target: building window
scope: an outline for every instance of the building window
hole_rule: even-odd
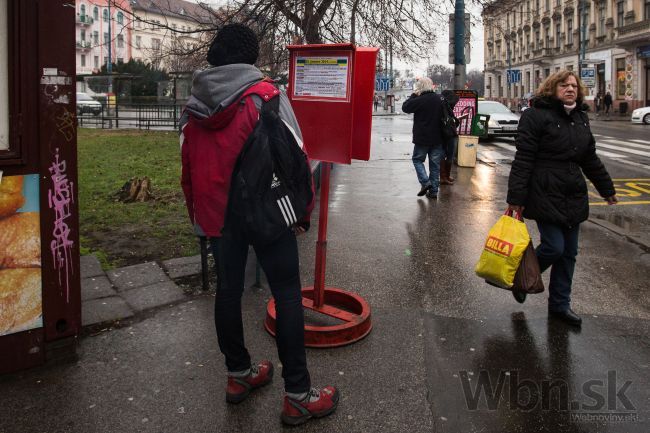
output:
[[[94,56],[94,66],[95,68],[99,68],[99,56]]]
[[[650,20],[650,0],[645,0],[644,9],[644,20]]]
[[[625,2],[621,1],[617,3],[617,27],[620,27],[619,28],[624,26],[625,3]]]
[[[136,38],[135,42],[136,48],[140,49],[141,47],[141,36],[136,36]]]
[[[80,9],[80,16],[82,17],[82,21],[85,17],[86,13],[86,6],[83,4],[81,4]]]
[[[605,22],[606,18],[605,14],[606,6],[604,2],[599,4],[598,17],[599,24],[598,29],[598,36],[604,36],[605,34]]]
[[[573,71],[573,64],[570,64],[566,66],[566,70],[571,71]]]
[[[530,54],[530,45],[531,47],[530,40],[530,34],[526,34],[526,53],[529,54]]]
[[[625,97],[626,84],[625,63],[625,58],[616,59],[616,87],[617,99],[624,99]]]
[[[544,47],[546,48],[550,48],[550,26],[546,26],[545,29],[545,43]]]
[[[99,36],[98,31],[94,31],[93,34],[93,41],[95,45],[99,45]]]
[[[108,58],[109,57],[105,56],[104,57],[103,65],[107,65],[108,63]]]
[[[108,45],[109,43],[109,34],[106,32],[104,32],[104,45]]]
[[[535,5],[535,12],[538,13],[540,12],[540,0],[536,0]]]
[[[85,42],[86,38],[86,31],[82,29],[81,31],[80,29],[80,40],[84,42]]]
[[[573,21],[570,17],[567,21],[567,44],[573,44]]]
[[[541,31],[537,30],[535,32],[535,45],[537,49],[540,49],[541,47],[541,41],[540,32]]]
[[[98,20],[99,18],[99,11],[97,6],[96,5],[93,9],[93,16],[94,20]]]
[[[561,0],[556,0],[556,5],[557,7],[561,6]]]
[[[158,39],[154,38],[153,40],[152,38],[152,49],[155,51],[159,51],[161,47],[161,43],[160,39]]]
[[[559,22],[556,23],[556,27],[555,44],[556,48],[560,48],[561,46],[561,23]]]
[[[103,20],[104,22],[108,22],[109,18],[108,10],[106,9],[104,9],[103,12]]]
[[[551,7],[550,6],[550,0],[545,0],[545,9],[546,11],[550,11]]]
[[[117,58],[117,63],[120,64],[124,63],[124,59],[122,58]]]
[[[117,47],[120,48],[124,48],[124,38],[122,34],[119,34],[117,37]]]
[[[85,55],[81,55],[80,58],[80,65],[81,67],[85,67],[86,65],[86,57]]]
[[[117,22],[119,25],[123,25],[124,23],[124,15],[120,10],[117,14]]]

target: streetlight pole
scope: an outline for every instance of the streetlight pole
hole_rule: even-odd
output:
[[[464,0],[456,0],[455,4],[454,25],[454,87],[457,89],[464,89],[466,81],[466,73],[465,56],[464,52],[465,48],[465,13]]]
[[[579,0],[578,27],[579,30],[578,35],[579,35],[578,40],[579,40],[578,49],[579,60],[578,65],[578,76],[581,76],[581,71],[585,60],[586,38],[586,27],[587,23],[585,17],[585,4],[584,0]]]

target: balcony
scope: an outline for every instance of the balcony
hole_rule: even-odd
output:
[[[92,48],[92,44],[91,41],[80,40],[82,41],[76,41],[76,48],[79,49],[83,50],[87,50]]]
[[[504,61],[502,60],[490,60],[492,61],[488,61],[487,64],[488,69],[499,68],[503,68],[504,66]]]
[[[616,41],[618,45],[619,44],[633,43],[638,42],[642,42],[647,41],[650,31],[650,19],[626,25],[617,29],[617,33],[618,37]]]
[[[87,26],[94,24],[94,20],[91,16],[87,15],[83,15],[77,14],[76,22],[79,24]]]

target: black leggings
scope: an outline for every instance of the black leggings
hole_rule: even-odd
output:
[[[265,273],[276,304],[276,341],[279,358],[283,366],[282,373],[285,383],[285,391],[293,393],[303,393],[310,389],[310,377],[307,369],[304,342],[304,316],[302,303],[298,252],[296,238],[292,231],[288,230],[278,240],[267,246],[253,245],[260,264]],[[220,350],[225,355],[227,369],[231,372],[246,370],[251,366],[251,359],[244,342],[241,306],[241,298],[243,293],[245,269],[248,253],[249,242],[237,222],[226,230],[223,237],[210,240],[217,267],[218,282],[215,303],[215,322]]]

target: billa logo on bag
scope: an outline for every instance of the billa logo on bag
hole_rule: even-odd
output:
[[[513,244],[507,242],[499,239],[492,236],[489,236],[487,240],[485,245],[485,249],[505,257],[509,257],[513,250]]]

